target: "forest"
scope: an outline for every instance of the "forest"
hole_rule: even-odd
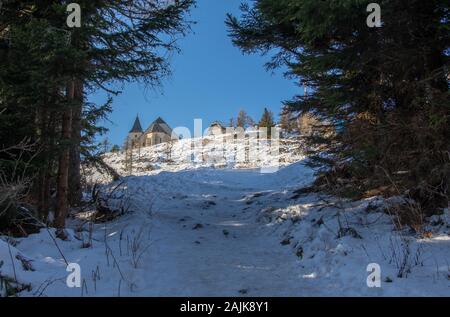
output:
[[[287,276],[304,276],[299,283],[311,283],[332,261],[320,251],[344,257],[358,249],[359,255],[392,267],[385,284],[425,267],[428,280],[411,279],[411,284],[402,284],[384,295],[421,295],[418,285],[427,285],[422,291],[440,295],[445,293],[450,271],[448,266],[450,215],[450,6],[449,0],[379,0],[374,7],[368,0],[319,1],[315,0],[243,0],[238,14],[228,13],[222,21],[231,46],[246,57],[263,56],[267,72],[281,71],[285,77],[297,85],[297,94],[280,101],[279,115],[265,107],[260,121],[254,121],[243,108],[229,124],[233,127],[279,127],[282,137],[278,160],[282,166],[278,174],[258,176],[254,169],[274,160],[260,157],[257,164],[237,164],[234,152],[249,147],[248,136],[222,151],[222,139],[204,136],[200,153],[193,152],[190,139],[133,151],[115,145],[111,150],[101,141],[109,132],[103,124],[115,110],[115,101],[130,83],[139,83],[149,89],[161,87],[172,74],[172,57],[182,53],[179,43],[192,35],[197,21],[190,15],[203,1],[101,0],[54,1],[46,0],[0,0],[0,287],[0,297],[22,294],[58,296],[58,288],[46,290],[43,279],[19,275],[17,265],[23,265],[27,274],[44,265],[23,255],[44,236],[63,274],[70,261],[71,240],[103,259],[85,264],[95,275],[107,265],[110,281],[99,287],[96,280],[81,283],[81,296],[92,295],[94,284],[100,295],[189,296],[304,295]],[[178,273],[153,288],[133,280],[130,272],[142,263],[153,263],[152,245],[163,239],[162,253],[150,277],[160,282],[158,275],[166,265],[183,276],[191,276],[196,266],[202,279],[178,279]],[[217,278],[188,253],[192,249],[199,259],[207,258],[220,267],[222,255],[234,260],[226,268],[235,284],[262,285],[254,290],[248,285],[207,288],[201,280]],[[252,228],[263,221],[280,224],[278,241],[269,242],[240,228]],[[420,260],[424,239],[433,239],[441,257],[433,263]],[[267,265],[280,268],[286,290],[276,280],[265,280],[258,270]],[[286,247],[290,245],[293,258],[308,262],[300,275],[284,260]],[[258,258],[264,251],[242,258],[233,252],[246,250],[243,235],[254,250],[270,250],[266,259]],[[365,287],[341,288],[344,295],[366,294]],[[314,295],[339,295],[339,289],[327,288],[322,292],[310,285]],[[172,282],[187,285],[184,293],[164,288]],[[373,235],[385,236],[385,240],[358,248]],[[92,102],[90,96],[101,91],[106,96],[102,103]],[[217,157],[217,147],[226,163],[206,162],[208,157]],[[333,244],[332,250],[315,250],[320,243]],[[250,268],[247,276],[230,269],[236,264],[239,269]],[[169,217],[177,218],[166,230],[161,228]],[[193,158],[191,166],[179,163],[187,155]],[[345,271],[366,263],[362,260],[341,269]],[[371,212],[386,220],[383,224],[373,220]],[[436,288],[428,283],[432,274],[438,280]],[[144,213],[129,223],[126,215]],[[195,234],[217,227],[218,233]],[[372,220],[378,228],[365,232]],[[216,247],[209,247],[204,239],[216,241]],[[172,267],[186,258],[187,266]],[[216,61],[232,67],[233,61]],[[124,256],[130,256],[127,272]],[[135,159],[130,171],[128,157]],[[235,247],[225,244],[235,238]],[[151,240],[159,232],[162,239]],[[264,144],[275,142],[268,137]],[[167,258],[176,254],[182,258]]]

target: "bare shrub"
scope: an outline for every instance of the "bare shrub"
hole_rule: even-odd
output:
[[[387,208],[389,214],[392,218],[394,225],[397,230],[402,230],[406,227],[413,229],[417,234],[422,235],[424,234],[424,221],[425,217],[420,205],[414,202],[415,201],[405,200],[405,202],[394,205]]]
[[[132,194],[128,190],[127,186],[124,186],[125,182],[121,181],[109,191],[101,190],[101,188],[96,185],[94,186],[92,195],[92,199],[95,205],[97,212],[95,216],[95,221],[99,222],[103,222],[110,221],[118,217],[126,214],[131,212],[131,206]]]
[[[397,272],[397,278],[407,278],[411,271],[413,267],[419,266],[423,266],[423,249],[420,245],[414,250],[411,245],[409,240],[405,237],[401,236],[391,236],[389,242],[390,251],[390,255],[388,259],[391,264],[395,265]]]
[[[131,252],[131,262],[134,268],[138,268],[138,267],[143,255],[147,252],[151,245],[150,240],[150,232],[145,226],[141,226],[138,231],[133,230],[130,236],[127,235],[128,248]]]
[[[22,223],[27,221],[17,221],[17,216],[20,210],[20,205],[25,202],[31,188],[34,176],[29,174],[31,163],[38,153],[36,149],[36,145],[31,143],[29,140],[25,139],[16,145],[6,148],[0,149],[0,155],[6,157],[9,164],[9,169],[0,169],[0,230],[5,229],[10,226],[14,226],[17,230],[17,234],[27,235],[26,230],[22,227]]]

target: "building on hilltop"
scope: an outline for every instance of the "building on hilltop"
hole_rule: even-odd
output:
[[[208,136],[225,134],[226,132],[226,128],[223,124],[218,121],[214,121],[209,127],[206,132],[207,137]]]
[[[172,137],[172,129],[168,125],[162,118],[158,117],[143,134],[143,138],[144,146],[151,146],[171,141]]]
[[[133,148],[146,147],[168,142],[172,140],[172,130],[166,122],[162,118],[158,117],[145,131],[143,130],[138,116],[137,116],[134,123],[132,128],[128,134],[125,144],[125,148]]]

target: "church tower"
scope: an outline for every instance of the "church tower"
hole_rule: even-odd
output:
[[[138,116],[137,116],[134,123],[132,128],[128,134],[127,141],[127,147],[138,147],[141,141],[141,138],[143,134],[143,130]]]

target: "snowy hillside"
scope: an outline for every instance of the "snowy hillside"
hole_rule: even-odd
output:
[[[264,168],[272,166],[284,166],[298,161],[304,158],[304,150],[298,136],[278,140],[272,144],[268,141],[258,141],[254,136],[237,140],[226,134],[222,136],[206,136],[202,138],[181,140],[133,150],[128,152],[108,153],[103,156],[104,161],[122,176],[135,175],[149,175],[165,171],[177,171],[209,167],[214,168],[230,168],[234,169],[251,168]],[[88,181],[92,183],[112,181],[101,171],[89,168],[85,170]]]
[[[221,166],[196,160],[198,153],[190,152],[190,141],[182,141],[174,145],[171,159],[165,158],[164,145],[142,150],[142,159],[135,163],[135,174],[102,186],[102,195],[109,205],[125,207],[126,213],[112,221],[92,224],[88,220],[92,211],[88,210],[70,221],[70,241],[53,240],[53,229],[21,239],[9,239],[10,245],[0,240],[0,254],[3,264],[0,268],[0,279],[19,282],[22,288],[21,296],[313,296],[330,295],[395,296],[450,295],[450,212],[431,220],[429,237],[423,238],[406,231],[395,231],[392,219],[382,211],[389,202],[376,197],[364,201],[348,202],[322,194],[298,192],[314,180],[314,171],[304,165],[301,151],[294,151],[295,143],[284,142],[279,155],[282,167],[276,173],[261,173],[259,169],[230,164]],[[79,264],[81,271],[81,287],[68,288],[66,262]],[[369,288],[367,266],[373,262],[381,267],[381,287]],[[105,161],[125,176],[125,154],[106,154]],[[176,163],[182,157],[193,155],[195,162]],[[94,170],[90,175],[92,181],[106,181]]]

